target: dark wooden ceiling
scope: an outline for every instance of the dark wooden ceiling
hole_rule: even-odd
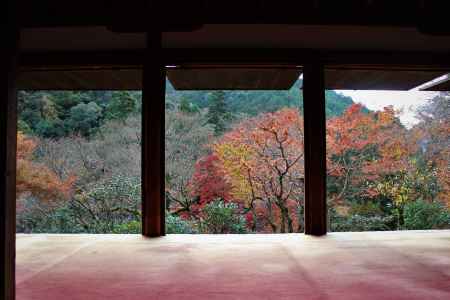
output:
[[[415,0],[397,0],[393,1],[379,0],[343,0],[339,1],[321,0],[295,0],[194,0],[184,1],[168,0],[161,1],[143,0],[125,1],[117,0],[85,0],[69,1],[51,0],[29,1],[19,0],[21,7],[22,24],[28,27],[73,26],[106,26],[120,32],[145,32],[148,28],[148,23],[157,24],[164,31],[189,31],[200,27],[204,24],[324,24],[347,25],[382,26],[403,26],[416,27],[423,32],[435,34],[450,33],[450,27],[446,18],[447,13],[445,1]]]
[[[123,68],[109,69],[91,69],[63,70],[59,69],[47,70],[30,70],[19,73],[17,87],[22,90],[142,90],[142,69],[136,68]]]
[[[406,90],[410,90],[445,74],[445,72],[441,71],[404,70],[378,70],[346,69],[326,69],[325,74],[325,88],[332,90],[397,90],[401,91]]]
[[[260,59],[270,63],[274,61],[298,64],[308,63],[310,56],[300,52],[311,53],[314,60],[318,57],[326,64],[345,64],[360,60],[362,64],[373,63],[381,65],[377,70],[354,69],[334,67],[327,68],[325,84],[328,89],[367,89],[406,90],[414,88],[450,71],[450,27],[442,1],[408,0],[352,0],[340,1],[318,0],[226,0],[155,1],[143,0],[128,2],[117,0],[88,0],[68,1],[52,0],[30,1],[18,0],[21,6],[21,45],[22,57],[33,57],[43,69],[36,69],[24,59],[20,62],[22,73],[19,79],[19,87],[29,89],[140,89],[141,67],[146,46],[146,31],[162,31],[161,41],[166,64],[209,62],[216,63],[259,63]],[[169,71],[167,75],[177,89],[287,89],[299,75],[299,70],[276,70],[228,69],[195,71],[183,68]],[[405,60],[412,65],[433,65],[431,69],[392,70],[390,64]],[[47,68],[46,63],[54,64],[56,55],[56,65],[71,65],[64,69]],[[133,66],[117,66],[123,60],[130,61]],[[100,67],[83,69],[86,60],[89,66]],[[96,63],[106,57],[107,63]],[[333,52],[345,53],[334,56]]]
[[[286,90],[290,89],[300,76],[301,72],[301,68],[257,68],[245,67],[235,68],[226,67],[218,68],[168,69],[167,75],[174,88],[178,90]]]

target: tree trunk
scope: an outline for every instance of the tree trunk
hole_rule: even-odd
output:
[[[272,211],[272,202],[270,201],[268,201],[266,205],[268,213],[268,222],[272,229],[273,233],[276,233],[277,231],[277,227],[273,220]]]
[[[303,206],[300,205],[298,209],[298,227],[297,232],[302,232],[304,227],[304,213]]]
[[[285,229],[286,220],[285,215],[282,209],[281,211],[281,222],[280,233],[284,233],[286,232]]]
[[[293,223],[292,219],[289,215],[288,207],[282,206],[281,210],[282,212],[282,217],[285,223],[287,223],[288,228],[287,229],[289,233],[293,233],[294,232],[293,227]]]
[[[252,231],[255,232],[256,232],[257,226],[257,215],[255,210],[253,206],[252,207],[251,209],[253,218]]]
[[[286,208],[287,215],[288,229],[289,233],[293,233],[294,231],[293,227],[293,223],[292,219],[289,215],[288,211]]]

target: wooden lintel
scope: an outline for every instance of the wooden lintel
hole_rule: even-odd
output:
[[[327,67],[342,69],[342,68],[387,70],[388,69],[401,70],[446,71],[450,70],[450,52],[429,53],[425,52],[405,52],[369,51],[313,49],[213,49],[200,48],[190,49],[165,48],[159,59],[166,65],[186,65],[190,67],[202,65],[225,65],[229,64],[242,65],[302,65],[308,63],[315,57],[319,57]],[[142,66],[145,54],[144,50],[120,51],[70,52],[28,53],[21,54],[20,67],[22,71],[30,70],[56,68],[72,69],[83,68],[115,68],[135,66]]]

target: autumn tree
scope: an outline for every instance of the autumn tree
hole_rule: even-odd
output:
[[[438,198],[450,208],[450,97],[449,93],[442,93],[429,100],[427,104],[420,108],[418,112],[418,116],[421,122],[413,129],[418,137],[417,139],[423,155],[426,161],[436,169],[436,176],[438,180],[440,188]]]
[[[256,226],[259,219],[274,232],[292,232],[302,230],[303,222],[303,121],[296,109],[284,109],[274,113],[263,114],[258,117],[244,120],[212,146],[213,153],[218,157],[232,185],[232,200],[241,204],[244,212],[250,213],[249,220],[253,222],[253,230],[262,230]],[[353,105],[346,110],[342,116],[332,118],[327,121],[328,200],[331,207],[345,209],[355,203],[371,200],[376,201],[381,197],[387,198],[395,205],[400,207],[417,196],[418,188],[406,195],[398,185],[407,182],[406,178],[412,178],[412,171],[416,169],[410,156],[418,150],[416,144],[411,142],[408,130],[400,123],[394,110],[390,106],[379,112],[368,112],[360,105]]]
[[[26,196],[32,196],[38,199],[43,203],[51,206],[54,202],[68,197],[72,189],[73,184],[76,178],[73,176],[69,176],[64,181],[44,165],[33,161],[33,154],[37,144],[36,139],[29,138],[19,132],[17,135],[17,162],[16,185],[16,190],[17,198],[21,199]]]
[[[327,162],[328,184],[328,196],[331,205],[346,205],[346,200],[354,200],[364,198],[375,198],[380,192],[373,183],[379,181],[386,175],[406,170],[410,155],[413,151],[407,141],[407,130],[400,124],[395,112],[390,106],[381,111],[365,113],[361,105],[355,104],[345,111],[342,116],[329,119],[327,123]]]
[[[232,186],[228,175],[219,157],[214,153],[203,158],[199,159],[195,165],[195,171],[189,186],[192,197],[189,207],[185,206],[184,210],[194,215],[198,215],[201,211],[201,209],[215,200],[222,200],[226,203],[231,200],[231,192]]]
[[[253,228],[258,229],[256,224],[258,219],[263,220],[263,227],[268,226],[274,232],[290,232],[299,231],[302,226],[303,186],[304,173],[303,168],[303,121],[296,109],[284,109],[274,113],[263,114],[258,117],[245,120],[227,134],[213,146],[214,152],[220,159],[231,180],[233,188],[232,193],[233,198],[240,202],[247,211],[252,213]]]
[[[190,187],[190,181],[196,169],[195,165],[198,160],[208,154],[208,149],[204,145],[208,144],[213,135],[213,128],[209,125],[204,125],[206,122],[206,117],[204,111],[194,112],[186,112],[175,109],[166,109],[165,136],[165,183],[166,203],[167,207],[171,212],[176,214],[190,211],[195,199],[192,198]]]

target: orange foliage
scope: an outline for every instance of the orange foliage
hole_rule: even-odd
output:
[[[432,120],[416,128],[415,132],[417,140],[425,141],[426,147],[425,156],[435,167],[437,171],[437,177],[441,190],[438,196],[439,199],[450,208],[450,120],[442,121],[434,121]]]
[[[285,109],[272,113],[268,113],[245,120],[211,146],[213,153],[209,158],[213,170],[204,169],[193,179],[198,185],[208,181],[209,187],[219,185],[219,194],[226,190],[226,198],[236,203],[242,208],[248,222],[254,231],[292,232],[303,230],[302,216],[304,184],[303,141],[303,120],[296,109]],[[329,203],[343,215],[349,210],[349,199],[378,198],[383,192],[381,186],[388,175],[414,174],[416,166],[412,158],[418,151],[419,140],[423,137],[416,132],[407,130],[400,122],[394,109],[390,106],[379,112],[364,112],[361,105],[356,104],[349,107],[342,115],[327,120],[327,165],[329,192],[328,197]],[[438,156],[432,159],[439,169],[440,182],[444,189],[440,196],[450,202],[450,176],[449,172],[450,150],[439,144]],[[437,126],[433,135],[448,139],[449,127],[444,128]],[[197,187],[195,194],[202,198],[208,198],[216,192],[207,189],[203,191]],[[394,194],[393,199],[401,198],[406,195]],[[197,164],[203,164],[205,160],[200,160]]]
[[[407,130],[400,124],[392,107],[387,107],[383,111],[372,113],[364,113],[360,104],[354,104],[341,116],[328,120],[327,125],[327,168],[329,176],[339,177],[342,182],[339,191],[331,195],[333,202],[341,203],[349,191],[348,187],[363,184],[368,181],[374,181],[379,179],[384,175],[400,171],[405,171],[409,166],[409,156],[416,151],[416,144],[408,143]],[[375,197],[380,193],[375,189],[367,187],[357,191],[368,197]]]
[[[302,205],[303,199],[303,121],[296,109],[284,109],[276,112],[264,114],[258,117],[249,119],[241,123],[240,126],[228,133],[217,143],[213,147],[214,152],[221,160],[233,186],[232,193],[234,200],[253,212],[251,220],[262,219],[265,227],[257,230],[268,230],[286,232],[296,231],[301,226],[298,217],[298,207]]]
[[[60,199],[69,197],[71,191],[76,178],[75,176],[69,176],[66,180],[62,180],[53,172],[44,165],[32,161],[32,155],[37,145],[35,140],[26,136],[19,132],[17,135],[17,162],[16,185],[16,195],[19,200],[22,196],[31,195],[46,203],[51,205],[55,201]]]

